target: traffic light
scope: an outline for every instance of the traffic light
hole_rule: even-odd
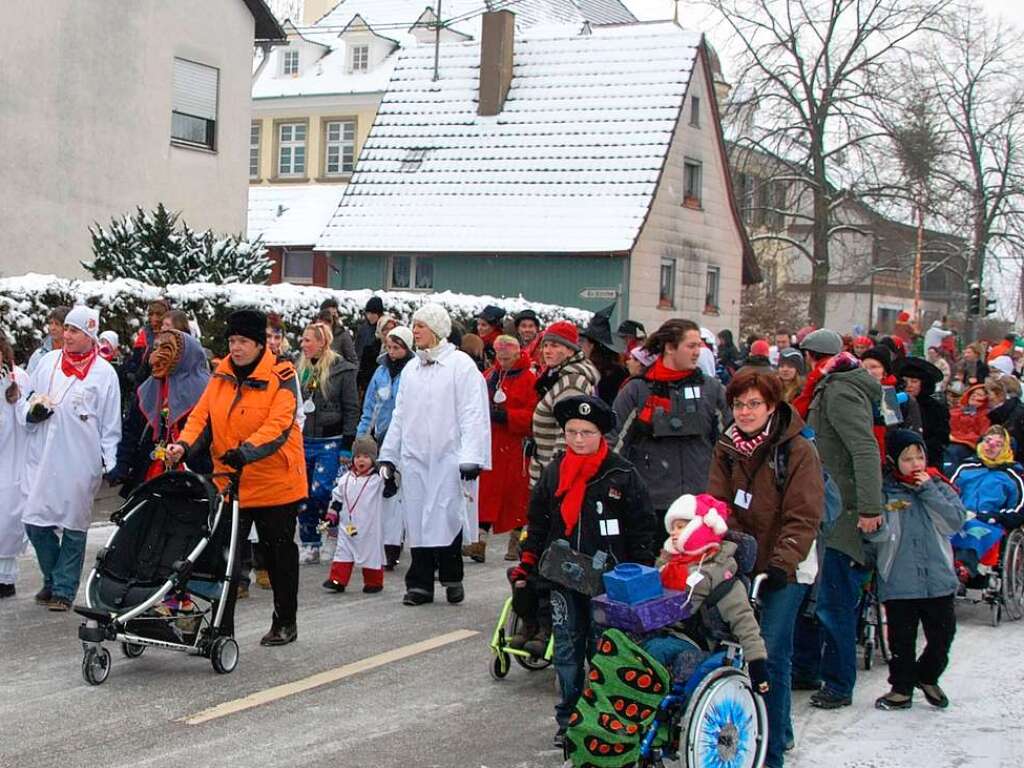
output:
[[[982,292],[979,284],[971,283],[969,287],[968,310],[968,316],[976,316],[980,315],[981,309]]]
[[[984,315],[985,317],[995,314],[997,310],[997,300],[986,296],[985,300]]]

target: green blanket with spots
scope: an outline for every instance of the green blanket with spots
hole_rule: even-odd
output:
[[[639,758],[640,740],[653,722],[660,702],[669,691],[671,678],[667,670],[620,630],[608,629],[601,635],[591,665],[587,685],[571,717],[567,735],[567,754],[574,768],[625,768],[633,765]],[[665,742],[660,733],[654,744],[659,745]]]

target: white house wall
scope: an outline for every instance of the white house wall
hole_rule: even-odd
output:
[[[711,96],[703,66],[698,64],[694,69],[666,164],[645,225],[632,252],[629,285],[629,316],[644,323],[650,331],[674,316],[690,319],[717,332],[726,328],[738,333],[742,276],[742,240],[730,208],[726,174],[710,107]],[[684,159],[700,160],[702,167],[702,209],[695,210],[683,206]],[[659,308],[660,265],[663,257],[676,258],[675,307]],[[720,268],[719,314],[705,314],[706,273],[709,265]],[[701,99],[700,128],[690,126],[690,98],[693,94]]]
[[[83,274],[79,261],[92,256],[88,225],[132,212],[137,205],[148,209],[160,202],[179,211],[192,228],[238,233],[246,226],[251,73],[254,20],[243,0],[152,2],[105,0],[101,2],[40,2],[36,0],[9,0],[4,6],[6,39],[0,58],[0,130],[5,150],[0,175],[0,229],[5,235],[0,272],[12,275],[30,270],[72,275]],[[173,60],[176,56],[219,68],[216,152],[173,147],[170,140]]]

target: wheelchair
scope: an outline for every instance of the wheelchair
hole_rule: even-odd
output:
[[[975,604],[983,603],[989,605],[991,625],[998,628],[1004,617],[1014,621],[1024,618],[1024,529],[1016,528],[1004,533],[999,544],[998,562],[992,566],[980,562],[981,558],[969,556],[977,554],[971,550],[956,548],[954,552],[957,568],[962,584],[959,597]],[[968,559],[979,561],[967,564]]]
[[[878,598],[876,583],[876,577],[873,573],[872,576],[865,584],[860,606],[860,614],[858,624],[858,640],[863,648],[862,662],[864,671],[869,671],[873,666],[876,648],[878,650],[884,662],[888,663],[891,657],[887,631],[887,618],[884,605]]]
[[[496,680],[504,679],[510,671],[512,658],[523,668],[529,671],[537,671],[547,668],[551,664],[554,651],[554,634],[549,635],[544,655],[538,658],[525,650],[511,647],[507,640],[519,631],[522,621],[513,608],[513,599],[510,595],[506,600],[501,611],[491,639],[490,646],[493,656],[489,669],[492,678]]]

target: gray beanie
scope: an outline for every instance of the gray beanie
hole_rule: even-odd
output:
[[[378,456],[378,449],[376,441],[370,435],[363,435],[356,438],[353,443],[351,451],[353,458],[359,455],[364,455],[369,456],[375,462]]]
[[[785,348],[780,354],[778,363],[780,367],[784,364],[796,369],[800,376],[806,375],[806,367],[803,355],[798,349],[792,348]]]
[[[800,349],[806,351],[823,355],[837,355],[843,350],[843,342],[841,336],[834,331],[827,329],[820,329],[812,332],[807,335],[800,344]]]

